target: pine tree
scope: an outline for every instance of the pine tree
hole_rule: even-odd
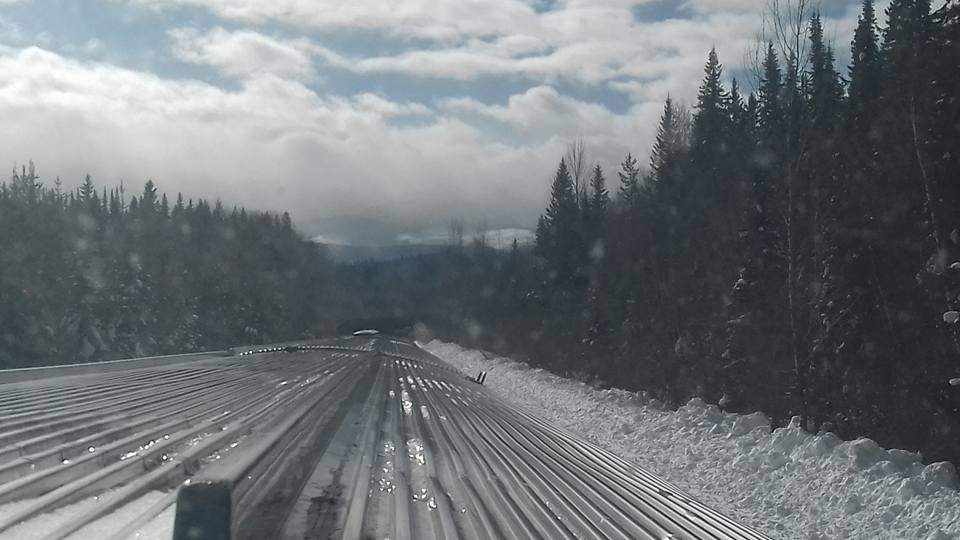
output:
[[[145,183],[143,192],[138,202],[138,208],[142,215],[151,215],[157,211],[157,190],[153,181],[149,180]]]
[[[561,160],[551,188],[551,197],[545,215],[548,226],[555,229],[569,226],[569,222],[572,216],[572,209],[576,204],[571,177],[564,161]]]
[[[840,83],[839,76],[834,67],[834,54],[824,37],[823,28],[819,12],[815,12],[811,18],[809,35],[811,43],[810,50],[809,93],[810,111],[812,115],[813,129],[818,131],[816,138],[821,142],[825,136],[832,136],[832,130],[839,113],[839,108],[843,91]],[[828,144],[833,144],[828,138]]]
[[[829,314],[839,307],[830,297],[832,267],[843,263],[839,258],[841,227],[846,216],[845,202],[850,195],[844,186],[837,135],[841,117],[842,89],[834,65],[833,53],[825,41],[819,12],[813,12],[809,28],[810,43],[806,91],[807,115],[804,130],[809,133],[800,174],[802,191],[796,192],[802,204],[793,215],[801,229],[793,228],[794,238],[802,244],[801,258],[793,260],[799,291],[813,291],[808,295],[801,295],[794,317],[802,328],[809,328],[814,337],[801,345],[810,352],[805,355],[806,419],[814,426],[832,420],[828,412],[837,398],[843,362],[819,336],[830,333]],[[805,305],[810,305],[816,315],[806,316]]]
[[[864,0],[862,10],[852,43],[852,61],[848,69],[849,81],[845,121],[843,125],[843,138],[850,149],[844,156],[845,186],[849,189],[851,196],[840,199],[850,207],[844,214],[849,223],[850,230],[860,230],[869,233],[861,236],[872,236],[877,234],[876,226],[883,204],[878,198],[877,183],[881,175],[878,160],[881,130],[878,122],[883,81],[882,66],[873,0]]]
[[[116,189],[111,190],[110,199],[109,210],[109,214],[114,217],[119,216],[122,211],[122,203],[119,195]]]
[[[714,153],[722,151],[721,140],[720,136],[729,125],[726,105],[729,97],[723,86],[722,79],[723,70],[715,48],[710,50],[707,63],[704,69],[705,76],[698,93],[696,108],[697,112],[694,118],[692,136],[692,149],[695,154]]]
[[[592,238],[596,239],[600,237],[606,220],[608,206],[610,201],[609,194],[606,188],[606,181],[601,168],[599,164],[594,167],[593,174],[590,181],[590,200],[589,204],[592,229],[593,231]]]
[[[546,217],[542,214],[538,219],[535,231],[535,251],[541,256],[546,257],[552,250],[552,241],[547,223]]]
[[[874,151],[877,134],[872,126],[875,118],[880,85],[878,49],[872,1],[866,0],[852,46],[853,58],[850,68],[850,92],[840,137],[844,142],[839,160],[828,159],[821,151],[815,159],[827,161],[839,180],[830,189],[826,198],[827,226],[823,232],[825,244],[822,254],[822,282],[816,310],[819,318],[812,346],[815,371],[818,381],[812,414],[817,423],[825,422],[842,435],[851,434],[851,424],[874,420],[872,411],[879,396],[860,383],[872,367],[886,365],[891,344],[887,341],[891,330],[885,319],[883,306],[886,297],[877,273],[881,266],[875,252],[877,213],[880,209],[876,186],[879,177]]]
[[[651,152],[651,161],[650,166],[654,179],[658,182],[666,180],[676,140],[677,121],[676,114],[672,99],[668,96],[665,102],[654,146]]]
[[[732,200],[736,195],[724,177],[724,168],[727,163],[729,148],[727,137],[731,127],[729,95],[724,88],[722,82],[722,69],[715,49],[711,49],[704,70],[705,75],[699,90],[692,129],[692,138],[690,154],[692,171],[690,178],[693,183],[684,189],[691,210],[703,215],[714,222],[706,226],[729,226],[727,213],[731,210]]]
[[[295,233],[288,218],[259,215],[248,224],[244,244],[227,240],[219,231],[238,226],[225,216],[215,219],[207,205],[185,207],[180,197],[178,221],[196,234],[180,235],[162,211],[156,211],[156,187],[149,184],[142,198],[133,197],[130,212],[124,212],[120,189],[104,190],[101,198],[88,175],[78,189],[67,192],[43,188],[34,167],[15,170],[12,189],[0,183],[0,224],[8,234],[0,235],[0,258],[12,257],[18,264],[0,265],[0,320],[6,330],[0,336],[0,367],[110,359],[124,356],[178,352],[200,347],[214,348],[251,340],[244,327],[256,325],[258,339],[292,339],[323,320],[314,306],[322,304],[317,295],[326,289],[330,279],[317,277],[327,263]],[[154,206],[150,226],[139,209]],[[269,250],[279,246],[281,258]]]
[[[80,188],[80,197],[83,202],[86,203],[90,201],[94,198],[96,194],[96,190],[91,178],[89,174],[87,174]]]
[[[683,170],[683,165],[687,157],[687,152],[689,144],[688,121],[685,110],[678,107],[669,96],[664,105],[650,161],[651,175],[650,189],[658,192],[662,200],[676,204]]]
[[[551,197],[544,215],[547,236],[550,240],[547,257],[557,275],[560,287],[572,285],[577,273],[581,256],[578,249],[582,245],[579,236],[579,208],[574,191],[573,181],[565,162],[562,158],[551,188]]]
[[[720,375],[725,406],[729,410],[740,412],[769,409],[779,401],[787,388],[781,373],[790,369],[789,329],[784,325],[788,318],[782,298],[784,281],[787,273],[782,255],[777,250],[782,243],[770,199],[770,177],[765,170],[758,167],[755,171],[750,206],[747,210],[744,229],[740,236],[741,241],[740,250],[744,255],[744,262],[729,293],[730,303],[727,309],[726,340],[722,354]]]
[[[782,150],[782,145],[777,145],[774,141],[782,140],[784,133],[784,111],[783,107],[784,89],[782,75],[777,54],[772,42],[769,42],[762,67],[763,74],[760,82],[758,98],[759,106],[759,122],[762,134],[761,138],[771,155],[764,157],[764,164],[773,162]]]
[[[727,109],[731,123],[735,130],[743,125],[743,119],[745,112],[745,103],[739,89],[739,84],[736,78],[732,78],[731,87],[728,100]]]
[[[850,129],[865,137],[875,139],[876,135],[871,133],[872,118],[874,118],[878,106],[877,102],[880,96],[882,69],[876,18],[873,0],[863,0],[862,10],[851,46],[851,64],[848,71],[850,80],[848,90],[849,97],[848,114],[848,122],[851,126]]]
[[[756,155],[758,150],[757,131],[757,103],[753,94],[748,95],[746,103],[741,94],[737,80],[733,78],[727,110],[730,118],[730,134],[728,139],[729,151],[733,157],[728,162],[730,168],[728,174],[734,185],[730,188],[736,191],[735,198],[741,200],[749,197],[751,190],[752,176],[756,163]]]
[[[640,194],[640,172],[638,168],[638,162],[632,155],[628,153],[621,166],[618,176],[620,180],[620,185],[618,191],[618,198],[620,202],[625,208],[634,210],[638,207]]]

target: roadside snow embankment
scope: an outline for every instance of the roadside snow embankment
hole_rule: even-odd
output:
[[[469,375],[488,371],[486,385],[506,400],[570,430],[677,485],[710,506],[773,537],[795,539],[883,539],[960,540],[960,487],[955,469],[948,462],[923,466],[919,455],[901,450],[884,450],[869,438],[845,442],[830,434],[810,435],[794,424],[771,431],[768,419],[761,412],[748,415],[728,414],[696,398],[676,411],[666,410],[641,395],[621,390],[597,389],[506,358],[499,358],[434,340],[424,348]]]

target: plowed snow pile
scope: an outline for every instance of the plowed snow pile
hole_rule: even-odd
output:
[[[471,376],[487,370],[486,385],[506,400],[564,427],[666,479],[716,509],[775,538],[804,539],[912,539],[935,540],[960,539],[960,487],[954,467],[947,462],[923,466],[919,455],[900,450],[885,450],[869,439],[843,442],[831,434],[810,435],[795,424],[771,431],[768,419],[760,413],[749,415],[728,414],[695,398],[677,411],[667,410],[638,394],[619,390],[601,390],[514,361],[434,340],[423,347]]]

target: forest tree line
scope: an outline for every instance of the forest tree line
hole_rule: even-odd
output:
[[[695,105],[689,110],[667,98],[648,168],[628,154],[609,183],[606,170],[589,164],[589,149],[575,143],[556,168],[548,206],[539,220],[535,249],[504,252],[456,243],[447,253],[386,264],[366,263],[340,271],[367,308],[418,317],[441,335],[518,356],[554,370],[622,388],[643,390],[674,407],[695,396],[737,412],[763,411],[781,424],[798,415],[807,429],[832,431],[843,437],[870,436],[886,446],[922,450],[927,458],[960,461],[960,390],[948,383],[960,374],[960,5],[952,1],[934,10],[929,0],[893,0],[881,28],[871,0],[865,0],[852,44],[851,63],[841,75],[818,12],[805,17],[795,40],[772,40],[759,49],[753,91],[725,78],[716,50],[710,51]]]
[[[225,208],[218,202],[186,200],[180,194],[172,201],[149,180],[141,192],[128,198],[123,187],[98,189],[88,175],[78,189],[64,192],[58,178],[52,186],[44,186],[33,164],[14,169],[10,182],[0,184],[0,315],[0,368],[96,361],[119,358],[186,352],[315,336],[336,326],[325,306],[331,302],[333,268],[317,245],[303,240],[293,228],[290,216]]]

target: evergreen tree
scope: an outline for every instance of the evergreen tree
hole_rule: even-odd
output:
[[[638,168],[638,162],[632,155],[628,153],[621,166],[618,176],[620,180],[620,185],[618,191],[618,198],[620,202],[625,208],[634,209],[638,208],[640,193],[640,172]]]
[[[763,74],[760,81],[758,98],[759,106],[759,122],[764,143],[769,154],[764,157],[762,164],[766,165],[773,162],[782,151],[782,145],[775,144],[775,141],[782,140],[784,135],[784,111],[783,107],[784,89],[783,80],[778,57],[772,42],[769,42],[762,67]]]
[[[726,104],[728,99],[728,95],[722,84],[722,68],[715,48],[711,49],[704,70],[705,76],[698,93],[696,108],[697,112],[694,118],[692,137],[692,149],[695,154],[712,153],[722,152],[719,135],[724,133],[729,124]]]
[[[556,273],[559,286],[570,286],[578,271],[580,255],[578,248],[581,244],[578,231],[579,219],[579,208],[574,191],[573,182],[564,160],[561,160],[551,188],[551,197],[544,215],[547,236],[550,240],[546,252],[548,260]]]
[[[814,126],[814,130],[818,131],[816,139],[822,142],[824,134],[828,136],[826,145],[832,145],[832,140],[828,139],[832,134],[833,126],[839,114],[839,108],[843,92],[838,73],[835,71],[833,51],[824,38],[823,28],[819,12],[815,12],[811,20],[809,33],[811,44],[810,48],[809,75],[809,94],[810,112]]]
[[[872,120],[878,107],[877,102],[880,96],[882,69],[876,18],[873,0],[863,0],[862,10],[851,46],[851,63],[848,71],[849,75],[848,92],[849,96],[848,119],[852,129],[866,137],[875,139],[876,135],[871,133]]]
[[[552,241],[547,223],[546,217],[542,214],[538,219],[537,225],[535,231],[535,242],[536,252],[545,258],[550,252],[552,248]]]
[[[730,292],[731,303],[727,310],[727,339],[721,357],[721,376],[725,407],[730,410],[744,412],[760,409],[775,410],[781,415],[788,413],[784,404],[778,403],[785,390],[782,372],[791,368],[788,362],[785,366],[782,361],[791,358],[789,330],[784,324],[789,318],[782,301],[783,283],[787,272],[782,255],[777,249],[782,243],[770,201],[770,176],[761,169],[756,169],[751,197],[752,205],[748,208],[740,248],[744,256],[744,263]]]
[[[156,186],[148,181],[142,197],[133,199],[129,208],[123,208],[120,189],[105,190],[102,200],[88,175],[77,190],[66,195],[43,187],[33,165],[15,171],[10,185],[0,184],[0,311],[0,367],[10,367],[111,359],[134,355],[163,354],[261,341],[277,341],[301,337],[329,326],[330,320],[318,310],[329,290],[328,264],[313,244],[301,240],[288,217],[257,214],[253,221],[211,216],[208,204],[184,206],[182,196],[171,214],[162,211],[165,194],[158,204]],[[230,240],[224,230],[233,230],[235,236]],[[242,233],[245,242],[235,240]]]
[[[669,96],[665,103],[658,128],[657,135],[651,154],[651,189],[659,193],[660,199],[672,205],[677,205],[681,179],[689,145],[685,114],[684,110],[680,109]]]
[[[591,240],[594,241],[602,237],[603,231],[606,221],[607,211],[610,200],[609,194],[606,188],[606,181],[602,169],[599,164],[594,167],[593,174],[590,181],[590,198],[589,205],[591,221]]]
[[[79,189],[80,197],[82,201],[86,203],[92,200],[96,195],[96,190],[91,178],[89,174],[87,174],[84,180]]]
[[[154,183],[152,180],[148,180],[144,186],[143,192],[138,202],[138,208],[142,215],[151,215],[157,211],[157,191]]]

